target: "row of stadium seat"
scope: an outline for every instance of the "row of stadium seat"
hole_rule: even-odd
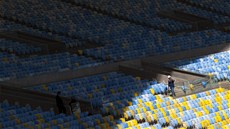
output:
[[[42,49],[38,47],[31,46],[24,43],[14,41],[3,39],[5,38],[0,38],[0,50],[3,51],[9,52],[12,53],[21,55],[30,54],[34,53],[41,52]]]
[[[138,91],[141,91],[148,88],[148,87],[152,89],[152,91],[148,90],[145,91],[148,92],[153,92],[157,94],[162,93],[163,93],[165,89],[164,90],[165,85],[161,84],[163,85],[148,86],[148,83],[155,84],[157,83],[155,82],[150,82],[146,80],[140,80],[131,76],[124,75],[123,73],[111,72],[109,73],[95,75],[87,77],[79,78],[58,82],[36,86],[29,88],[29,89],[48,93],[55,94],[59,91],[62,91],[62,95],[67,97],[76,96],[86,99],[91,100],[92,103],[94,107],[99,107],[100,105],[108,103],[125,99],[128,100],[138,94]]]
[[[2,69],[0,72],[0,77],[1,81],[16,78],[21,78],[23,77],[36,75],[44,73],[53,72],[58,72],[72,69],[71,70],[89,67],[91,67],[102,64],[105,62],[99,62],[90,58],[87,58],[83,56],[79,56],[75,54],[71,54],[67,52],[66,53],[62,53],[46,55],[38,56],[34,56],[26,58],[20,58],[12,54],[4,53],[0,52],[0,66]]]
[[[224,28],[225,31],[230,31],[230,26],[227,26],[225,27]]]
[[[230,10],[229,8],[230,2],[227,0],[217,0],[219,1],[211,0],[207,1],[191,0],[185,0],[185,1],[190,3],[193,4],[198,5],[204,8],[214,11],[219,12],[223,14],[228,14],[228,15],[230,14]]]
[[[118,129],[122,129],[145,128],[153,128],[160,129],[165,127],[168,128],[176,128],[180,127],[185,128],[190,128],[194,127],[198,129],[209,127],[218,127],[217,125],[221,125],[220,127],[227,127],[229,123],[230,115],[230,97],[229,95],[230,91],[225,90],[221,88],[216,89],[197,94],[192,95],[176,99],[160,97],[157,95],[157,99],[154,101],[141,102],[138,104],[133,104],[125,109],[124,117],[120,119],[120,124],[116,125]],[[152,106],[156,102],[156,107]],[[206,96],[201,97],[202,93]],[[162,105],[164,103],[167,105]]]
[[[26,26],[18,23],[7,20],[1,19],[0,17],[0,30],[3,31],[18,31],[23,32],[44,38],[57,41],[60,41],[66,45],[66,47],[70,48],[79,47],[83,45],[84,43],[84,41],[79,41],[81,40],[77,39],[70,38],[49,32],[43,31],[29,27]]]
[[[136,78],[120,73],[112,72],[110,73],[95,75],[88,77],[80,78],[37,86],[30,88],[30,89],[42,92],[47,92],[56,93],[56,91],[70,91],[63,96],[68,96],[71,90],[77,90],[77,95],[86,98],[94,97],[99,98],[105,96],[104,98],[110,98],[109,94],[113,94],[120,91],[125,90],[122,94],[116,94],[116,96],[124,95],[124,98],[118,97],[116,99],[112,99],[104,103],[102,108],[101,107],[102,114],[110,114],[113,116],[107,116],[103,119],[100,114],[93,115],[92,117],[82,118],[78,115],[74,114],[74,115],[83,128],[93,128],[97,129],[108,128],[129,128],[153,128],[160,129],[165,127],[169,129],[172,129],[180,126],[201,128],[209,126],[215,126],[218,122],[225,121],[230,118],[230,98],[229,94],[230,92],[222,88],[220,88],[192,95],[176,99],[162,95],[155,95],[164,92],[166,86],[162,84],[158,84],[154,81],[149,82],[145,80],[140,81],[140,78]],[[138,89],[133,93],[132,91],[135,86],[139,87],[142,86],[142,88]],[[208,119],[208,116],[201,117],[204,115],[217,116],[212,119]],[[120,120],[116,120],[112,117],[118,117],[123,116]],[[127,94],[133,94],[130,96],[125,96]],[[95,98],[92,102],[96,102]],[[225,113],[224,117],[221,116]],[[126,86],[128,89],[124,89]],[[88,96],[84,96],[85,93]],[[47,124],[42,126],[48,126]]]
[[[230,20],[229,16],[222,15],[217,13],[211,12],[201,9],[189,6],[188,5],[185,9],[184,7],[182,11],[187,13],[195,15],[201,17],[208,19],[214,23],[214,24],[218,24],[229,23],[230,21]]]
[[[230,82],[230,51],[224,51],[226,52],[222,52],[209,55],[192,59],[186,60],[180,60],[167,63],[165,64],[168,66],[179,68],[179,69],[194,72],[209,75],[214,77],[214,81],[216,82],[220,81],[229,80]]]
[[[130,33],[138,34],[139,32],[146,31],[152,31],[154,37],[155,33],[159,35],[159,32],[154,30],[148,29],[143,28],[145,27],[135,25],[130,23],[93,12],[89,10],[83,9],[81,7],[73,6],[69,4],[58,1],[42,0],[30,1],[29,0],[23,1],[19,1],[15,2],[15,1],[7,0],[2,3],[5,7],[0,10],[8,13],[1,13],[6,17],[13,18],[13,19],[25,22],[25,23],[30,24],[37,27],[47,29],[52,32],[55,32],[63,35],[66,34],[72,37],[78,37],[85,40],[92,40],[96,43],[100,44],[104,44],[109,43],[111,38],[117,39],[121,39],[125,37],[121,32]],[[46,10],[49,9],[49,11]]]
[[[105,11],[110,14],[122,17],[124,17],[130,20],[130,21],[134,21],[150,25],[156,28],[157,29],[162,29],[168,32],[172,32],[184,30],[191,29],[192,26],[184,23],[172,20],[173,19],[164,18],[157,16],[157,11],[160,11],[161,9],[178,8],[175,6],[177,6],[175,1],[168,1],[164,0],[158,1],[160,0],[146,1],[130,0],[123,2],[125,1],[117,0],[108,1],[102,0],[75,0],[74,2],[77,4],[85,5],[98,10]],[[136,5],[134,6],[129,6],[131,5]],[[65,0],[68,1],[70,0]]]
[[[116,60],[114,61],[121,60],[130,59],[157,54],[168,53],[196,48],[204,47],[221,43],[225,43],[229,41],[229,37],[227,33],[223,33],[218,31],[212,30],[197,32],[193,33],[189,33],[189,35],[169,36],[165,33],[152,29],[147,28],[126,22],[90,11],[77,6],[73,6],[70,4],[57,1],[51,3],[51,1],[37,0],[32,2],[30,1],[20,1],[16,2],[9,0],[2,2],[7,7],[2,9],[5,12],[8,10],[8,13],[1,14],[7,17],[12,18],[42,28],[47,29],[52,32],[58,33],[63,35],[66,34],[70,36],[77,37],[87,40],[94,41],[99,44],[106,44],[105,47],[101,47],[92,49],[85,50],[83,53],[97,58]],[[51,10],[47,12],[47,9],[51,9]],[[175,2],[172,5],[174,6]],[[188,43],[187,41],[192,42]],[[77,14],[74,12],[78,12]],[[40,15],[45,14],[47,15]]]
[[[37,109],[32,109],[30,105],[22,106],[18,104],[12,105],[7,102],[9,101],[4,101],[0,103],[0,111],[1,109],[0,116],[0,128],[3,129],[12,129],[31,128],[38,129],[45,128],[58,129],[63,128],[76,129],[83,129],[95,126],[100,126],[105,128],[109,126],[115,126],[116,122],[114,120],[113,116],[109,115],[110,116],[103,116],[99,114],[94,114],[92,115],[87,112],[79,113],[75,113],[70,115],[60,114],[56,115],[52,110],[48,111],[44,111],[39,107],[35,108]]]
[[[142,57],[159,54],[165,54],[192,49],[210,46],[212,45],[216,45],[222,43],[226,43],[230,41],[230,37],[229,34],[211,29],[212,30],[208,30],[197,32],[193,32],[184,34],[180,34],[175,36],[170,36],[164,35],[164,37],[160,37],[156,38],[152,37],[148,33],[144,33],[137,37],[128,38],[128,36],[126,36],[126,42],[122,42],[122,39],[118,42],[111,44],[106,45],[103,47],[98,48],[86,49],[84,52],[86,55],[93,56],[97,58],[117,60],[122,60],[133,59],[137,57]]]
[[[122,16],[134,21],[138,21],[155,26],[157,27],[155,28],[162,28],[170,32],[191,28],[191,26],[187,25],[186,27],[186,24],[163,18],[159,18],[157,15],[157,12],[163,10],[178,10],[184,9],[189,13],[210,19],[212,21],[217,24],[229,22],[229,17],[218,14],[217,14],[200,9],[180,3],[179,3],[175,0],[160,0],[146,1],[144,2],[136,0],[131,0],[124,2],[120,0],[104,1],[106,0],[73,0],[75,1],[75,3],[89,6],[90,7],[102,10],[114,15]],[[129,6],[131,5],[136,5],[134,6]]]

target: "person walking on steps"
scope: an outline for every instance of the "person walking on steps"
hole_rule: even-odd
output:
[[[176,96],[174,89],[175,87],[174,83],[175,81],[169,74],[168,77],[168,87],[170,88],[172,95],[172,96]]]

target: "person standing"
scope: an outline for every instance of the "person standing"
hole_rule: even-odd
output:
[[[66,115],[66,109],[62,100],[60,96],[61,92],[59,91],[58,90],[56,97],[56,103],[59,111],[59,115],[61,113],[65,113]]]
[[[174,92],[175,85],[174,84],[175,80],[173,79],[172,78],[169,74],[168,76],[168,87],[170,88],[172,95],[172,96],[176,96],[175,91]]]
[[[72,114],[75,110],[74,109],[76,105],[76,101],[77,102],[75,98],[73,97],[71,97],[71,99],[69,103],[70,109],[71,107],[71,110]]]

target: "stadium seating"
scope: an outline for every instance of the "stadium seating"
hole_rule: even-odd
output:
[[[212,12],[211,12],[204,10],[194,7],[186,6],[188,7],[183,8],[183,11],[187,13],[195,15],[201,17],[208,19],[214,23],[214,24],[218,24],[229,23],[230,21],[230,20],[229,16],[227,16],[219,14]]]
[[[177,36],[171,36],[165,35],[162,37],[155,38],[151,37],[148,33],[143,33],[143,35],[141,36],[129,38],[130,37],[126,36],[126,42],[118,42],[113,44],[109,44],[99,48],[86,49],[84,52],[86,55],[93,56],[97,58],[100,57],[103,59],[111,59],[116,61],[119,60],[124,60],[133,59],[139,57],[143,57],[153,55],[162,54],[166,54],[181,51],[198,48],[205,47],[213,45],[217,45],[217,44],[229,42],[230,38],[229,34],[211,29],[212,30],[207,30],[198,32],[194,32],[176,35]]]
[[[206,56],[196,58],[188,60],[180,60],[167,63],[168,66],[172,66],[180,69],[183,70],[199,73],[213,76],[215,81],[220,81],[229,80],[230,82],[230,51],[224,51],[226,52],[222,52],[213,54]]]
[[[230,26],[227,26],[225,27],[224,28],[225,31],[230,31]]]
[[[185,1],[193,4],[198,5],[202,7],[213,11],[222,13],[223,14],[228,14],[228,15],[230,14],[230,10],[229,8],[230,2],[227,0],[217,0],[219,1],[211,0],[206,1],[192,0],[185,0]]]
[[[42,0],[30,1],[19,1],[17,2],[9,0],[3,3],[4,7],[2,12],[8,11],[8,13],[2,13],[5,17],[13,18],[15,19],[37,27],[47,29],[52,32],[73,37],[78,37],[85,40],[92,40],[98,44],[103,44],[108,43],[111,38],[117,39],[121,39],[125,36],[121,32],[125,32],[127,33],[131,31],[135,32],[136,34],[140,32],[145,28],[139,26],[103,15],[75,6],[72,6],[69,4],[58,1],[49,1],[51,0],[46,1]],[[160,32],[152,30],[154,35]],[[49,9],[49,11],[46,10]]]
[[[95,48],[84,51],[84,54],[98,58],[115,60],[114,61],[130,59],[158,54],[168,53],[202,47],[227,42],[229,38],[228,34],[213,30],[202,31],[200,32],[188,33],[188,35],[170,36],[167,33],[127,22],[105,15],[100,14],[80,7],[81,6],[75,6],[68,3],[57,1],[44,0],[28,1],[30,0],[16,2],[11,0],[3,1],[4,7],[1,12],[9,12],[1,14],[5,17],[12,18],[19,21],[22,21],[33,26],[61,35],[65,35],[76,38],[94,42],[101,45],[106,45],[103,47]],[[130,9],[138,19],[149,17],[152,16],[137,16],[140,15],[148,15],[152,14],[156,17],[153,23],[164,23],[161,18],[157,18],[156,12],[164,8],[181,8],[187,10],[199,10],[188,6],[183,6],[183,4],[179,4],[175,1],[170,2],[166,1],[153,1],[148,9],[144,8],[139,12],[135,12],[136,7]],[[118,13],[122,12],[128,5],[135,2],[140,4],[141,7],[149,4],[136,1],[131,1],[124,3],[124,7],[119,5],[123,2],[116,1],[111,3]],[[210,14],[210,17],[216,19],[218,23],[222,23],[228,20],[228,17],[223,17]],[[181,26],[183,24],[170,25],[170,21],[166,19],[167,23],[173,31],[178,29],[173,27]],[[71,39],[65,39],[65,37],[60,37],[71,43],[66,46],[74,46]],[[98,6],[94,1],[89,1],[90,6]],[[210,32],[219,35],[214,37],[209,36]],[[207,14],[209,18],[209,12],[203,12],[201,14]],[[151,7],[157,6],[156,11]],[[167,25],[158,25],[160,28]],[[81,3],[85,4],[88,2],[80,1]],[[194,36],[197,39],[194,44]],[[190,41],[191,43],[186,43],[183,41]],[[204,40],[198,38],[205,38],[205,42]],[[107,8],[107,4],[105,4],[105,8]],[[118,7],[124,8],[122,10]]]
[[[115,117],[123,117],[116,121],[116,128],[114,125],[112,128],[122,129],[141,128],[158,128],[160,129],[166,127],[170,129],[178,127],[195,127],[200,129],[209,126],[214,126],[219,122],[228,120],[230,117],[230,97],[229,95],[230,91],[220,88],[191,95],[175,99],[159,94],[164,92],[166,86],[162,84],[158,84],[154,81],[149,82],[143,81],[136,84],[139,88],[141,85],[145,86],[140,88],[134,92],[132,92],[135,88],[135,84],[129,86],[131,80],[138,81],[132,77],[130,79],[126,79],[131,76],[124,76],[124,74],[112,72],[112,73],[103,74],[97,75],[65,81],[32,87],[30,89],[39,91],[44,92],[50,92],[55,94],[58,90],[62,91],[64,96],[71,96],[75,94],[79,96],[93,100],[93,103],[97,102],[97,99],[90,99],[93,98],[99,98],[100,101],[103,97],[108,99],[103,102],[97,103],[98,104],[93,106],[96,107],[101,104],[101,114],[107,115],[109,114]],[[87,127],[93,127],[93,125],[87,122]],[[116,95],[116,96],[113,100],[111,96]],[[101,126],[94,127],[100,129]],[[122,88],[118,85],[122,84]],[[121,92],[125,90],[127,92]],[[74,92],[78,90],[79,88],[78,92]]]
[[[160,18],[156,15],[158,11],[165,10],[182,10],[182,8],[185,12],[189,13],[206,18],[210,19],[212,21],[216,24],[224,23],[229,22],[229,18],[230,17],[219,14],[210,12],[194,7],[179,3],[177,1],[173,0],[170,1],[166,0],[160,0],[146,1],[144,2],[136,0],[130,0],[125,2],[118,0],[107,1],[103,0],[75,0],[75,3],[79,3],[85,5],[87,5],[91,7],[109,12],[111,14],[115,14],[119,16],[123,16],[131,20],[138,21],[149,24],[155,26],[158,28],[171,29],[167,31],[175,31],[192,28],[190,27],[192,26],[186,26],[183,24],[178,22],[176,25],[176,22],[168,19]],[[200,3],[199,0],[193,0],[199,3]],[[131,5],[136,5],[134,6],[129,6]],[[219,4],[222,2],[218,2]],[[65,0],[68,1],[70,0]]]
[[[24,25],[17,23],[6,20],[0,18],[0,30],[3,31],[10,31],[10,32],[14,31],[18,31],[28,33],[33,35],[36,36],[52,40],[59,41],[65,44],[66,46],[66,47],[70,48],[79,47],[83,45],[84,43],[84,41],[80,41],[79,39],[75,39],[64,36],[63,36],[56,34],[55,34],[51,32],[42,31],[37,29],[34,29],[30,27],[28,27]]]
[[[12,53],[21,55],[30,54],[34,53],[41,52],[41,48],[27,45],[28,44],[13,41],[4,39],[2,38],[0,38],[0,50],[3,51],[4,51]]]
[[[26,58],[20,58],[12,54],[4,53],[0,53],[0,66],[2,69],[0,72],[0,77],[1,81],[15,78],[19,78],[36,75],[44,73],[53,72],[58,72],[68,70],[74,70],[82,68],[91,67],[98,65],[105,63],[103,62],[99,62],[90,58],[87,58],[83,56],[79,56],[75,54],[71,54],[67,52],[66,53],[62,53],[46,55],[38,56],[34,56]]]
[[[18,104],[12,105],[7,102],[8,101],[4,101],[0,103],[0,111],[1,109],[0,116],[0,128],[3,129],[12,129],[31,128],[38,129],[45,128],[58,129],[63,128],[76,129],[84,129],[89,127],[96,126],[100,125],[100,123],[109,123],[106,126],[112,126],[116,125],[113,116],[105,116],[105,117],[99,114],[89,115],[89,113],[87,112],[79,113],[75,113],[71,115],[60,114],[56,115],[52,110],[48,111],[44,111],[39,107],[35,109],[32,109],[30,105],[22,106]],[[101,126],[105,126],[105,125],[106,124],[101,124]]]
[[[155,56],[211,46],[216,45],[230,43],[230,35],[226,32],[215,29],[201,30],[193,32],[188,32],[192,29],[191,25],[168,18],[159,17],[158,12],[167,10],[167,11],[177,10],[205,18],[216,25],[221,25],[230,22],[228,6],[230,2],[226,0],[215,1],[211,0],[205,1],[194,0],[186,1],[206,8],[206,10],[197,7],[187,5],[175,0],[72,0],[77,4],[75,5],[69,0],[5,0],[1,2],[0,15],[0,33],[19,31],[44,38],[63,42],[67,48],[79,48],[82,52],[81,56],[67,52],[43,55],[35,55],[22,58],[16,55],[35,54],[33,53],[41,52],[41,48],[35,47],[21,42],[0,38],[0,81],[26,77],[54,72],[60,72],[97,66],[102,64],[145,57],[154,55]],[[22,106],[18,104],[11,105],[6,101],[0,102],[0,128],[7,129],[15,129],[27,128],[42,129],[46,128],[57,129],[67,128],[74,129],[176,129],[174,128],[189,129],[193,128],[200,129],[217,129],[221,128],[226,129],[230,129],[230,91],[222,88],[219,88],[178,98],[173,98],[163,94],[167,88],[166,84],[157,81],[143,80],[139,77],[135,77],[117,72],[110,72],[95,75],[39,85],[27,88],[31,90],[55,95],[58,91],[62,91],[61,95],[67,97],[74,97],[89,100],[97,113],[93,114],[86,112],[78,113],[74,113],[68,116],[65,114],[56,115],[52,110],[48,111],[43,111],[40,107],[33,109],[30,105]],[[230,80],[230,51],[226,51],[202,57],[186,60],[173,61],[165,64],[183,70],[210,75],[216,82]],[[89,42],[95,43],[98,47],[87,49],[82,49]],[[206,87],[207,82],[201,82]],[[230,29],[227,27],[226,31]]]
[[[99,10],[105,11],[110,14],[125,18],[131,21],[139,22],[145,24],[150,25],[157,29],[162,29],[168,32],[173,32],[183,30],[191,29],[191,25],[190,25],[170,19],[157,16],[157,11],[159,11],[162,9],[177,8],[179,5],[174,0],[170,1],[163,0],[159,1],[159,0],[148,1],[130,0],[123,2],[125,1],[119,0],[112,0],[108,1],[102,0],[75,0],[73,1],[77,4],[85,5],[92,8]],[[70,0],[65,0],[68,1],[72,1]]]
[[[33,110],[29,107],[31,106],[21,107],[17,105],[10,107],[6,101],[1,104],[1,111],[0,115],[2,115],[0,127],[3,128],[24,128],[28,127],[33,128],[80,128],[78,129],[89,128],[101,129],[108,128],[120,129],[143,128],[153,128],[160,129],[165,128],[170,129],[182,127],[187,128],[194,127],[200,129],[207,127],[213,128],[220,127],[227,128],[229,123],[230,115],[230,91],[220,88],[215,89],[175,99],[160,94],[165,91],[166,85],[154,81],[140,80],[140,78],[134,78],[134,77],[115,72],[111,72],[102,74],[53,83],[45,84],[29,88],[29,89],[47,93],[56,94],[57,91],[62,91],[62,95],[67,97],[76,95],[85,99],[90,99],[92,102],[95,108],[100,107],[101,114],[96,114],[88,116],[87,112],[80,113],[75,113],[69,116],[63,115],[65,114],[56,115],[51,111],[43,111],[40,109]],[[7,54],[3,54],[2,57],[7,56]],[[217,57],[223,55],[219,54]],[[118,117],[121,119],[114,119]]]
[[[216,127],[218,126],[218,123],[222,127],[229,125],[230,112],[229,97],[229,92],[221,88],[212,90],[175,99],[169,97],[163,98],[159,97],[154,101],[139,102],[138,104],[134,104],[130,105],[124,114],[124,118],[120,118],[120,124],[116,125],[118,129],[144,128],[155,128],[160,129],[166,127],[170,129],[181,127],[188,128],[194,127],[198,129],[201,129],[209,126]]]
[[[102,74],[90,76],[89,77],[79,78],[53,83],[48,84],[44,84],[30,88],[30,89],[42,92],[51,93],[56,95],[57,91],[62,91],[62,95],[65,96],[69,97],[73,96],[77,96],[81,98],[91,100],[92,104],[96,108],[100,107],[102,104],[106,104],[111,102],[120,101],[126,102],[136,95],[138,95],[138,91],[141,91],[148,88],[147,82],[151,83],[150,82],[146,80],[139,80],[131,76],[127,76],[122,73],[111,72],[111,73]],[[157,84],[159,85],[154,85],[150,87],[156,94],[163,93],[165,89],[164,90],[165,85],[161,84]],[[145,92],[152,92],[149,90]],[[106,110],[108,109],[104,109],[102,110]]]
[[[107,120],[105,123],[101,119],[101,115],[96,114],[89,118],[85,119],[81,119],[80,122],[83,122],[84,127],[100,129],[103,128],[127,129],[138,128],[155,128],[159,129],[166,128],[171,129],[181,127],[185,128],[189,128],[194,127],[200,129],[207,127],[218,127],[227,128],[229,123],[230,115],[230,91],[226,90],[222,88],[219,88],[199,93],[175,99],[170,97],[166,97],[161,95],[155,95],[151,93],[145,92],[140,95],[135,97],[132,102],[129,103],[129,105],[119,109],[124,116],[118,120],[111,116],[105,116]],[[74,114],[79,119],[81,116]],[[123,100],[118,103],[123,104]]]

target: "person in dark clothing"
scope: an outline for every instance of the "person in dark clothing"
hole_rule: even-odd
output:
[[[168,86],[170,89],[172,93],[172,96],[176,96],[174,89],[175,87],[174,82],[176,81],[173,79],[172,78],[169,74],[168,79]]]
[[[61,92],[59,91],[58,90],[56,97],[56,103],[60,114],[61,113],[65,113],[66,115],[66,109],[62,100],[60,96]]]

